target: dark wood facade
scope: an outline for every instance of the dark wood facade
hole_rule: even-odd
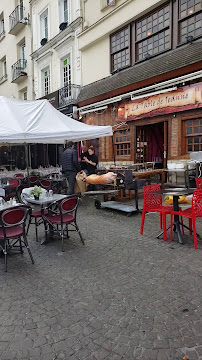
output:
[[[125,161],[133,163],[142,162],[140,158],[138,159],[138,142],[145,143],[143,156],[142,160],[146,161],[150,161],[148,154],[150,150],[146,138],[138,139],[141,129],[148,134],[154,132],[154,127],[158,127],[162,129],[161,137],[161,141],[163,145],[162,154],[162,166],[165,167],[168,160],[179,159],[189,159],[191,151],[195,151],[202,150],[202,103],[197,102],[194,104],[184,105],[167,109],[162,108],[159,115],[158,110],[151,113],[141,115],[135,119],[130,119],[130,121],[120,117],[120,111],[127,103],[127,101],[110,105],[104,112],[90,113],[84,116],[83,121],[88,124],[99,125],[112,125],[114,133],[113,138],[99,138],[99,162],[114,162],[114,151],[116,161],[125,162]],[[124,131],[128,129],[130,132],[130,153],[128,153],[128,138],[123,136],[123,142],[125,147],[117,152],[117,149],[116,136],[117,131],[120,137],[121,131],[125,136]],[[200,89],[200,94],[202,97],[202,83],[192,85]],[[170,96],[173,96],[171,91]],[[150,99],[154,98],[153,95]]]

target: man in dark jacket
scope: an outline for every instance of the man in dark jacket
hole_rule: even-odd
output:
[[[63,153],[61,158],[62,166],[62,172],[67,179],[69,184],[67,195],[70,195],[74,193],[74,187],[76,179],[76,175],[80,170],[80,168],[77,157],[77,153],[75,149],[74,148],[74,143],[71,141],[70,140],[67,144],[66,149]]]

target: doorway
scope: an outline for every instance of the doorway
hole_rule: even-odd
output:
[[[166,127],[163,122],[155,124],[142,126],[138,126],[136,129],[136,151],[135,158],[137,163],[150,162],[154,162],[156,168],[164,168],[164,157],[165,135]]]

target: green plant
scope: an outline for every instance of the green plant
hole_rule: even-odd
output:
[[[42,191],[42,190],[40,186],[34,186],[34,188],[30,191],[30,195],[32,195],[38,197],[41,195]]]

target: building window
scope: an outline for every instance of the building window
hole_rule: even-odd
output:
[[[44,70],[42,75],[43,77],[42,82],[43,80],[43,95],[45,95],[45,96],[49,94],[50,92],[50,71],[51,70],[47,69],[45,70]]]
[[[202,1],[200,0],[179,0],[179,43],[183,43],[188,41],[189,37],[192,37],[189,39],[193,39],[202,36]]]
[[[189,120],[186,121],[186,136],[185,134],[186,140],[186,148],[187,152],[198,151],[202,151],[202,117],[201,119],[197,119]]]
[[[4,20],[4,16],[3,11],[0,15],[0,42],[2,40],[5,35],[5,29]]]
[[[71,22],[70,21],[69,17],[70,15],[70,4],[69,0],[62,0],[58,3],[60,4],[59,7],[60,23],[66,22],[67,23]]]
[[[111,6],[115,5],[116,1],[117,0],[101,0],[101,8],[103,9],[109,6]]]
[[[124,130],[122,130],[116,131],[114,136],[115,138],[115,143],[114,141],[115,148],[115,152],[116,156],[121,157],[129,157],[130,155],[130,130],[128,129]]]
[[[0,64],[0,84],[4,82],[6,79],[7,81],[7,68],[6,57],[5,57],[1,59]]]
[[[130,65],[130,27],[128,26],[127,28],[123,29],[115,34],[114,33],[111,37],[111,67],[112,67],[111,71],[113,72],[117,70],[121,69]]]
[[[68,24],[68,12],[69,14],[68,7],[68,0],[64,0],[64,22],[67,22]]]
[[[41,30],[41,39],[45,38],[48,39],[48,9],[47,9],[41,14],[40,18]]]
[[[64,60],[63,61],[63,85],[65,86],[71,84],[71,71],[70,56],[68,57]]]
[[[21,47],[22,59],[22,60],[26,60],[26,46],[24,42]]]
[[[146,59],[153,55],[155,55],[171,48],[170,33],[170,5],[168,4],[162,8],[152,14],[145,17],[139,21],[136,22],[136,34],[135,38],[136,42],[136,59],[137,61]]]

